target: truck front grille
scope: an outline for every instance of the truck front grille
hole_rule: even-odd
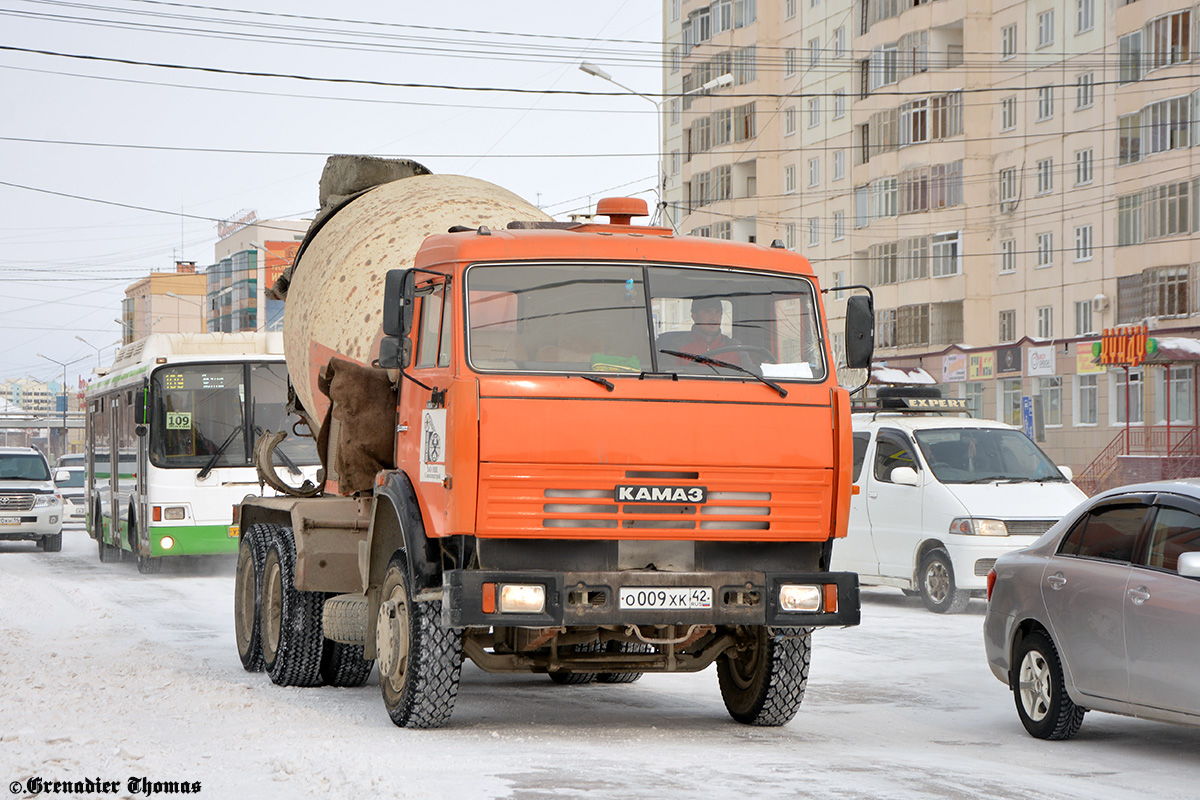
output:
[[[832,491],[827,470],[774,470],[726,468],[685,472],[648,468],[635,470],[607,467],[483,464],[480,477],[479,535],[509,537],[678,538],[683,531],[692,539],[726,539],[737,532],[758,539],[817,540],[829,537],[829,509]],[[616,497],[617,485],[704,487],[707,493],[704,503],[632,502]]]
[[[0,516],[7,512],[15,512],[28,511],[32,509],[34,505],[34,496],[31,494],[0,494]]]

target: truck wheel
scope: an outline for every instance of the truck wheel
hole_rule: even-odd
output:
[[[613,653],[638,654],[649,654],[653,652],[653,647],[648,644],[637,642],[623,642],[613,641],[608,644],[608,652]],[[636,672],[608,672],[598,674],[597,679],[599,683],[616,684],[625,684],[634,683],[642,677],[644,673]]]
[[[397,552],[387,567],[381,589],[380,606],[376,622],[376,638],[381,689],[385,707],[395,726],[410,728],[432,728],[442,726],[451,716],[457,695],[462,663],[462,638],[460,633],[440,626],[441,601],[413,602],[408,587],[408,568],[404,554]]]
[[[352,688],[364,686],[376,662],[364,658],[364,649],[362,645],[351,645],[327,639],[324,642],[320,673],[324,683],[330,686]]]
[[[1016,684],[1012,687],[1019,718],[1029,734],[1039,739],[1060,740],[1072,738],[1081,726],[1086,709],[1077,706],[1067,694],[1061,665],[1057,651],[1050,639],[1041,632],[1033,632],[1024,637],[1016,649],[1013,660],[1018,666]]]
[[[278,527],[272,536],[264,559],[260,608],[260,628],[264,665],[273,683],[283,686],[315,686],[321,683],[320,669],[324,643],[321,616],[325,593],[298,591],[294,586],[295,550],[291,527]]]
[[[940,548],[931,551],[924,556],[919,567],[918,581],[921,597],[927,609],[935,613],[946,613],[955,614],[964,612],[970,600],[970,592],[959,589],[955,584],[953,568],[948,553]]]
[[[263,668],[261,633],[261,615],[260,611],[263,569],[268,543],[275,533],[277,526],[271,526],[255,524],[250,526],[240,537],[235,577],[234,609],[235,639],[240,661],[247,672],[261,672]]]
[[[558,685],[582,685],[595,682],[600,674],[593,672],[552,671],[548,673],[551,680]],[[603,651],[603,645],[598,641],[576,644],[568,648],[568,652],[577,653],[598,653]]]
[[[62,533],[42,537],[40,542],[42,550],[46,552],[60,552],[62,548]]]
[[[801,629],[798,635],[785,635],[778,629],[756,626],[750,629],[751,637],[747,647],[727,651],[717,662],[717,671],[721,694],[727,709],[733,719],[744,724],[768,727],[784,725],[792,719],[799,709],[805,693],[809,669],[811,644],[811,629]]]

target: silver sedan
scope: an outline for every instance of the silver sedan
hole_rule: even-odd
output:
[[[1029,547],[999,557],[988,579],[989,604],[984,626],[986,653],[992,673],[1012,689],[1019,718],[1029,734],[1042,739],[1067,739],[1077,732],[1088,709],[1200,726],[1200,682],[1195,677],[1200,658],[1200,479],[1132,485],[1102,493],[1082,504]]]

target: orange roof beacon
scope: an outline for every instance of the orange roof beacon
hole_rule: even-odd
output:
[[[558,683],[632,682],[645,672],[695,672],[715,664],[722,696],[733,719],[752,725],[783,725],[797,713],[807,681],[812,627],[858,624],[858,576],[828,571],[833,541],[847,531],[852,459],[849,392],[838,384],[819,288],[808,260],[784,248],[674,235],[669,228],[633,224],[649,210],[639,198],[602,199],[596,211],[609,222],[559,223],[497,186],[469,178],[431,175],[419,164],[338,156],[322,177],[322,209],[275,292],[285,297],[284,341],[297,412],[317,434],[324,486],[274,498],[247,497],[235,511],[241,532],[235,604],[238,649],[247,669],[263,668],[280,685],[359,685],[377,659],[385,707],[397,726],[440,726],[452,713],[464,656],[488,672],[542,672]],[[853,296],[847,305],[849,366],[869,365],[873,331],[869,297]],[[261,463],[270,464],[270,449],[286,432],[260,439]]]

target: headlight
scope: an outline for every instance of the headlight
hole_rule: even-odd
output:
[[[170,550],[175,545],[174,539],[170,536],[163,536],[160,540],[160,547],[164,550]]]
[[[988,536],[1007,536],[1008,532],[1005,524],[1002,520],[971,518],[957,518],[952,521],[949,531],[953,534]]]
[[[540,584],[529,585],[515,584],[500,584],[499,589],[499,613],[531,614],[542,613],[545,608],[545,586]]]
[[[174,507],[165,507],[163,511],[163,518],[168,521],[174,521],[183,520],[185,517],[185,508],[181,506]]]
[[[41,495],[36,495],[34,501],[33,507],[54,507],[59,505],[62,499],[57,495],[43,494]]]
[[[822,587],[817,585],[797,585],[785,584],[780,587],[779,596],[780,610],[787,612],[817,612],[822,611]]]

